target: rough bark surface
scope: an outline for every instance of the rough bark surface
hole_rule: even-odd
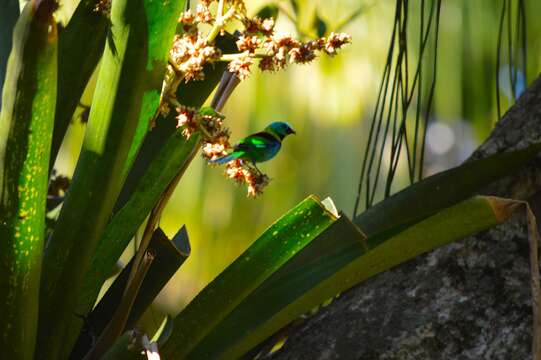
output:
[[[439,249],[388,271],[346,292],[330,304],[292,330],[286,343],[280,350],[272,355],[271,359],[362,359],[416,359],[483,359],[522,360],[531,358],[532,318],[527,231],[524,217],[517,216],[508,223]],[[480,158],[496,153],[524,147],[541,139],[541,76],[527,90],[496,126],[488,139],[471,157]],[[541,189],[541,161],[538,157],[519,172],[488,187],[483,193],[505,197],[525,199]]]

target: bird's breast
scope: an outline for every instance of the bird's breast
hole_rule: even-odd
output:
[[[271,159],[276,156],[280,149],[281,145],[279,142],[274,143],[270,144],[260,151],[258,151],[256,162],[262,162],[267,161]]]

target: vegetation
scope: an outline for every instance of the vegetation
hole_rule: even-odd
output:
[[[352,217],[337,209],[333,201],[302,192],[302,200],[282,215],[195,296],[177,316],[165,316],[160,327],[149,325],[143,318],[162,289],[188,259],[205,257],[204,251],[191,255],[188,231],[176,221],[172,237],[168,237],[161,222],[166,207],[199,150],[215,174],[218,160],[232,152],[230,124],[236,126],[224,107],[239,83],[256,71],[272,73],[294,64],[309,64],[319,56],[324,63],[340,62],[339,49],[351,47],[352,37],[340,31],[364,14],[364,7],[332,25],[310,0],[270,3],[251,11],[242,0],[205,0],[195,5],[183,0],[81,0],[64,28],[56,23],[62,12],[54,0],[30,0],[20,11],[13,0],[0,6],[0,81],[3,85],[0,119],[0,278],[0,348],[8,359],[134,359],[158,353],[165,359],[230,359],[263,354],[258,345],[306,312],[312,311],[352,286],[423,253],[505,221],[518,211],[527,213],[530,223],[531,249],[537,249],[536,221],[525,202],[476,195],[484,186],[521,168],[541,151],[541,141],[518,150],[471,161],[424,178],[426,145],[430,117],[439,99],[435,96],[443,0],[432,0],[410,5],[407,0],[396,0],[390,46],[373,115],[366,133],[358,190],[348,192],[353,208]],[[524,89],[532,62],[528,61],[525,1],[503,1],[495,82],[500,90],[502,60],[507,53],[510,101],[508,105],[498,91],[495,103],[484,107],[500,115],[503,106],[510,105]],[[252,163],[238,158],[225,163],[225,176],[246,187],[249,198],[231,217],[246,225],[259,200],[284,183],[273,180]],[[62,155],[61,144],[69,139],[70,120],[75,117],[84,122],[84,138],[71,179],[53,169]],[[531,251],[534,316],[538,319],[540,296],[537,251]],[[299,37],[279,33],[276,17],[289,19]],[[537,319],[534,323],[533,358],[541,359],[541,335]],[[128,265],[114,271],[123,252],[130,257]],[[311,143],[309,157],[320,157],[318,146]],[[209,204],[216,206],[224,196],[214,193]],[[85,90],[94,93],[87,106]],[[397,192],[397,178],[401,184],[411,184]],[[418,36],[411,36],[411,17]]]

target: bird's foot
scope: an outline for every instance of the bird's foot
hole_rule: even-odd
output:
[[[261,176],[264,175],[262,171],[258,168],[255,162],[253,163],[252,164],[253,168],[259,173],[257,174]]]

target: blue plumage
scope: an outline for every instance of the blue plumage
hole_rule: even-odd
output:
[[[210,160],[211,163],[220,164],[220,165],[236,159],[237,158],[235,153],[231,153],[231,154],[225,156],[212,160]]]

